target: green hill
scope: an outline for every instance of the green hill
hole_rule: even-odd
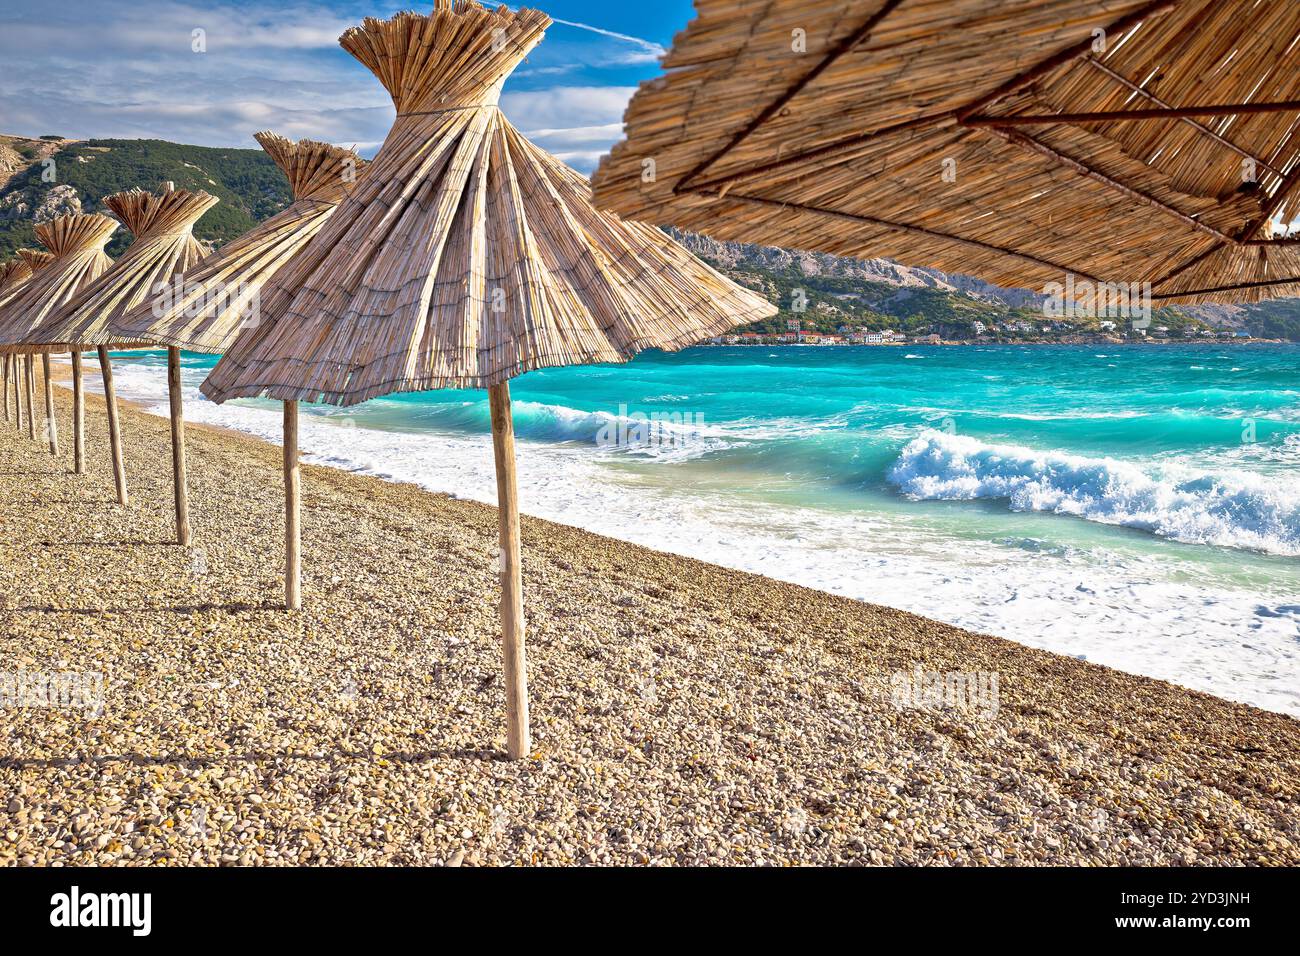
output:
[[[0,259],[9,257],[18,248],[37,245],[31,215],[45,203],[57,202],[59,212],[76,211],[60,199],[68,190],[54,191],[59,186],[71,187],[85,212],[103,212],[103,197],[134,187],[156,190],[165,181],[173,181],[178,188],[207,191],[221,200],[197,222],[196,237],[219,244],[238,236],[292,201],[288,183],[278,168],[262,150],[187,146],[156,140],[127,140],[105,139],[66,144],[52,154],[54,182],[42,180],[48,165],[40,160],[16,172],[0,191]],[[107,249],[115,257],[129,244],[130,235],[120,229]],[[16,147],[16,151],[30,161],[33,157]]]

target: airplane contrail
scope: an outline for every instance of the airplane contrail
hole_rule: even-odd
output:
[[[552,17],[553,22],[632,43],[640,46],[648,52],[661,57],[666,51],[661,44],[641,38],[582,23]]]

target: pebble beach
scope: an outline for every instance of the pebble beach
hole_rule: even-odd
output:
[[[100,712],[11,701],[0,710],[0,865],[677,865],[1300,864],[1300,722],[1293,718],[880,607],[524,517],[523,551],[533,751],[526,761],[506,761],[497,623],[495,509],[327,467],[303,466],[303,611],[283,611],[281,450],[262,441],[206,426],[188,427],[192,546],[174,545],[168,421],[125,406],[121,413],[131,504],[115,504],[102,398],[86,396],[87,474],[72,476],[70,393],[56,388],[60,456],[5,423],[0,439],[0,673],[102,674]],[[996,707],[899,706],[899,674],[996,674]]]

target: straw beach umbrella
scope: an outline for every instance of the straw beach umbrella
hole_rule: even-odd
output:
[[[95,346],[103,378],[115,482],[119,504],[126,505],[128,500],[109,348],[153,347],[148,343],[125,342],[113,335],[109,323],[155,294],[157,284],[170,285],[175,275],[195,264],[210,251],[192,236],[192,225],[219,199],[207,193],[175,190],[168,183],[160,196],[137,189],[107,197],[103,202],[136,238],[123,255],[94,282],[28,332],[23,341],[45,352],[78,351]]]
[[[925,0],[697,0],[697,18],[676,38],[662,77],[643,84],[625,114],[627,139],[613,148],[593,178],[597,205],[633,218],[734,239],[853,256],[885,256],[980,276],[999,285],[1036,286],[1071,274],[1091,282],[1149,282],[1156,302],[1232,302],[1300,294],[1300,243],[1280,228],[1300,207],[1300,5],[1293,0],[974,0],[938,4]]]
[[[37,238],[49,249],[50,259],[15,296],[0,307],[0,349],[8,353],[51,314],[99,277],[112,263],[103,250],[119,224],[108,217],[94,214],[60,216],[36,227]],[[72,352],[74,411],[73,416],[74,474],[84,473],[84,408],[80,352]],[[52,454],[57,455],[57,433],[53,411],[53,396],[48,352],[43,352],[48,437]]]
[[[29,264],[22,257],[18,257],[0,263],[0,307],[17,292],[20,287],[33,276],[33,272]]]
[[[317,232],[355,181],[356,171],[365,165],[352,151],[305,139],[295,143],[268,131],[254,136],[290,180],[293,204],[175,277],[164,296],[152,296],[122,316],[108,320],[108,335],[116,340],[155,343],[167,346],[173,453],[174,495],[178,544],[187,545],[190,539],[180,369],[180,350],[218,354],[225,352],[242,326],[257,321],[259,293],[264,283]]]
[[[49,251],[41,253],[35,274],[16,294],[0,303],[0,351],[15,356],[21,350],[14,345],[24,340],[27,332],[104,271],[112,262],[103,250],[118,223],[101,215],[76,214],[58,217],[35,227],[37,237]],[[81,435],[75,424],[81,417],[81,381],[79,355],[74,355],[74,446],[77,450],[75,472],[82,473]],[[57,454],[57,433],[53,417],[53,398],[47,352],[44,358],[47,430],[52,454]],[[32,251],[22,250],[30,262],[38,262]],[[34,428],[34,413],[29,418],[29,427]],[[32,358],[28,356],[29,377]]]
[[[365,175],[315,238],[263,288],[261,323],[243,331],[201,388],[214,401],[263,395],[284,401],[284,452],[286,491],[286,604],[299,606],[297,403],[306,400],[349,406],[383,394],[443,388],[488,389],[498,490],[502,569],[501,614],[510,756],[517,759],[529,751],[518,506],[508,380],[531,369],[584,363],[624,361],[645,348],[679,348],[775,312],[774,306],[709,269],[658,230],[595,211],[586,180],[523,138],[495,105],[506,77],[540,40],[551,20],[536,10],[486,10],[476,3],[438,0],[429,16],[401,12],[389,20],[367,19],[339,41],[380,79],[394,99],[398,118]]]
[[[0,263],[0,308],[32,275],[31,267],[19,257]],[[10,397],[10,382],[13,356],[6,352],[0,365],[3,365],[3,387],[0,391],[2,395],[4,419],[7,422],[11,420]]]
[[[54,254],[45,250],[24,248],[17,251],[18,256],[22,262],[26,264],[30,273],[29,278],[54,261]]]
[[[0,262],[0,301],[7,297],[11,291],[31,276],[31,270],[20,257]]]
[[[22,377],[21,356],[5,352],[3,356],[3,400],[5,421],[15,421],[17,430],[22,431],[21,381]],[[0,265],[0,306],[15,294],[19,289],[33,274],[30,266],[19,256]],[[12,395],[13,415],[11,420],[11,379],[13,383]]]
[[[23,353],[10,353],[6,351],[6,357],[11,359],[14,387],[15,420],[17,429],[21,432],[23,425],[23,415],[21,401],[24,379],[26,380],[28,404],[27,421],[30,438],[35,438],[35,426],[33,409],[34,395],[31,367],[32,355]],[[27,281],[54,259],[53,254],[42,250],[21,249],[17,251],[18,260],[9,267],[10,281],[4,292],[0,294],[0,308],[19,293]]]
[[[29,436],[33,441],[36,437],[34,375],[34,367],[35,357],[33,353],[27,352],[23,361],[28,413],[27,422]],[[28,266],[34,275],[53,262],[54,256],[51,252],[39,249],[20,249],[17,254]]]
[[[0,308],[33,274],[29,265],[19,257],[0,263]],[[4,420],[7,422],[11,420],[10,382],[14,360],[14,356],[6,352],[0,362],[3,368],[3,387],[0,391],[2,397]]]

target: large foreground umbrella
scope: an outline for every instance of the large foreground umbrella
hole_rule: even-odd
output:
[[[587,180],[530,143],[507,121],[496,105],[504,79],[541,38],[550,18],[535,10],[487,10],[475,3],[438,0],[430,16],[402,13],[387,21],[371,19],[345,33],[340,43],[383,81],[397,106],[397,120],[365,175],[315,238],[264,287],[260,325],[244,330],[201,388],[214,401],[263,395],[283,400],[286,497],[286,603],[299,606],[297,403],[302,400],[349,405],[388,393],[449,387],[488,389],[500,505],[501,608],[510,755],[518,759],[529,751],[519,528],[508,379],[533,368],[624,360],[645,348],[677,348],[776,312],[766,301],[717,274],[653,227],[624,222],[592,208]]]
[[[365,164],[351,151],[306,139],[295,143],[268,131],[254,136],[289,179],[294,201],[291,205],[174,278],[171,288],[162,296],[153,296],[125,314],[108,320],[108,336],[118,341],[151,342],[168,348],[168,375],[173,451],[174,495],[178,544],[187,545],[190,538],[180,368],[180,350],[222,354],[242,327],[258,321],[261,288],[321,227],[354,183],[357,170]]]
[[[734,239],[855,256],[887,256],[977,275],[1002,285],[1040,285],[1072,274],[1093,282],[1151,282],[1155,301],[1239,301],[1300,294],[1300,241],[1280,225],[1296,217],[1300,176],[1300,4],[1293,0],[985,0],[841,0],[837,2],[697,0],[698,17],[676,40],[661,77],[643,84],[626,113],[627,140],[614,148],[594,177],[597,204],[630,217]]]
[[[109,323],[171,285],[176,274],[186,270],[211,251],[191,235],[194,222],[219,199],[207,193],[172,189],[169,183],[160,196],[137,189],[107,197],[103,202],[135,236],[134,242],[116,262],[89,286],[27,333],[22,341],[45,352],[71,351],[75,354],[88,347],[95,347],[100,361],[106,401],[116,489],[120,505],[128,501],[109,348],[153,347],[150,343],[125,342],[113,335]]]
[[[37,237],[48,250],[51,258],[16,295],[0,306],[0,347],[7,355],[50,315],[98,278],[113,263],[103,250],[119,224],[106,216],[89,214],[61,216],[35,227]],[[73,420],[74,474],[84,473],[84,409],[80,352],[72,354],[74,406]],[[51,453],[57,455],[58,451],[48,350],[43,354],[47,429]],[[29,356],[28,373],[30,381],[31,360]]]

